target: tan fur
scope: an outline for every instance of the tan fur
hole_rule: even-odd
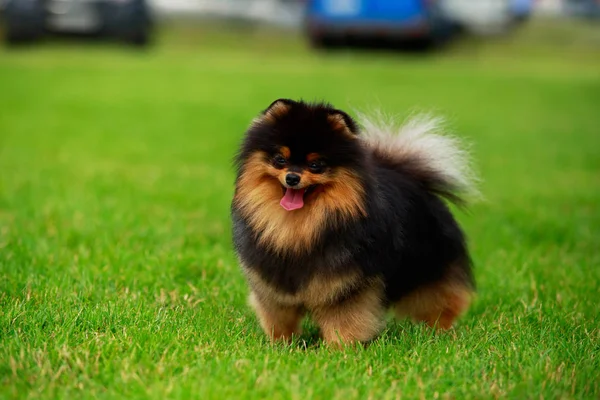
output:
[[[385,310],[382,305],[383,285],[381,279],[371,279],[363,290],[339,303],[340,297],[364,283],[362,276],[355,270],[345,275],[329,277],[316,276],[304,287],[293,294],[282,293],[264,281],[254,270],[244,267],[244,271],[252,288],[250,303],[255,310],[264,331],[273,340],[283,339],[288,340],[294,335],[301,335],[300,323],[305,312],[309,312],[321,329],[323,338],[326,343],[336,344],[370,340],[378,334],[383,327]]]
[[[290,148],[286,146],[282,146],[280,149],[280,152],[281,154],[286,160],[290,158],[291,154]]]
[[[300,323],[304,314],[302,307],[296,306],[283,306],[264,299],[252,291],[249,300],[250,304],[256,312],[262,328],[264,332],[268,335],[271,340],[284,340],[289,341],[292,337],[292,335],[299,336],[302,332]]]
[[[317,275],[294,294],[283,293],[263,280],[255,270],[242,266],[252,289],[250,302],[255,310],[264,331],[273,340],[283,339],[288,341],[292,335],[301,335],[300,323],[306,312],[310,313],[320,328],[323,339],[327,344],[339,345],[372,340],[384,327],[386,310],[382,304],[384,285],[381,279],[371,279],[363,289],[338,303],[338,301],[351,291],[365,285],[365,279],[356,269],[344,275],[326,277]],[[473,290],[456,279],[441,282],[418,289],[393,305],[396,316],[402,318],[407,317],[424,322],[431,327],[446,330],[451,328],[455,320],[469,308]]]
[[[431,327],[436,327],[440,329],[450,329],[457,318],[467,310],[471,302],[473,291],[463,283],[453,280],[441,282],[418,289],[402,299],[394,305],[394,309],[397,316],[401,318],[409,317],[414,320],[424,322]]]
[[[357,270],[351,271],[346,274],[328,277],[318,275],[312,278],[305,286],[300,288],[296,293],[292,294],[283,293],[267,283],[253,270],[244,267],[243,269],[253,291],[260,295],[260,297],[271,303],[277,303],[286,306],[302,305],[311,308],[333,303],[347,292],[358,286],[362,281],[361,276]]]
[[[307,162],[309,162],[317,160],[322,157],[317,153],[309,153],[306,157]]]
[[[350,138],[355,139],[358,137],[352,133],[346,122],[341,114],[332,114],[328,116],[328,121],[333,130],[346,133]]]
[[[264,153],[257,152],[250,156],[244,165],[244,170],[237,183],[234,200],[241,212],[248,220],[255,232],[260,232],[259,242],[281,253],[291,252],[295,253],[309,251],[328,223],[337,223],[330,218],[337,215],[341,218],[354,218],[367,214],[364,205],[364,190],[357,176],[347,169],[339,168],[330,173],[318,174],[302,173],[302,186],[320,184],[319,188],[305,199],[305,205],[301,210],[285,211],[279,204],[283,196],[282,184],[285,177],[285,170],[280,170],[269,164]]]
[[[279,118],[284,115],[289,111],[290,107],[289,105],[281,101],[278,101],[269,108],[265,113],[264,117],[264,121],[269,123],[273,123]]]
[[[339,304],[320,307],[313,310],[313,317],[320,327],[323,339],[328,344],[340,345],[341,343],[350,344],[357,342],[365,342],[374,338],[383,328],[385,324],[385,309],[382,304],[383,290],[383,283],[379,280],[373,280],[370,285],[358,294]]]

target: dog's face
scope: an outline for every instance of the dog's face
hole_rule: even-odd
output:
[[[245,172],[272,179],[279,183],[281,195],[279,203],[287,211],[298,210],[311,203],[310,201],[334,186],[352,184],[350,175],[357,175],[356,166],[360,164],[361,150],[354,121],[345,113],[325,105],[312,105],[286,100],[277,100],[266,109],[249,130],[240,156],[242,167],[245,163]]]
[[[310,104],[288,100],[276,100],[254,121],[247,134],[238,157],[238,177],[235,203],[261,229],[278,229],[267,223],[267,219],[288,219],[300,223],[300,219],[307,218],[315,221],[304,221],[316,225],[325,223],[327,218],[354,217],[364,213],[364,188],[362,183],[364,156],[356,125],[350,116],[325,104]]]

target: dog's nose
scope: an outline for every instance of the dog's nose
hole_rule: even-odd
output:
[[[286,176],[285,180],[288,185],[291,186],[295,186],[300,182],[301,178],[299,175],[292,173],[288,173]]]

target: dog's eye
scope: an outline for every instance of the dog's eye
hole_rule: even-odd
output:
[[[312,161],[308,163],[309,170],[313,173],[322,173],[324,170],[326,166],[325,162],[321,161]]]
[[[280,155],[276,155],[274,158],[274,162],[276,166],[280,167],[284,167],[287,163],[286,159],[282,156]]]

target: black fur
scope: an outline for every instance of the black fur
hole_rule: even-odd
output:
[[[248,131],[236,159],[238,177],[244,162],[250,154],[258,150],[274,155],[282,145],[293,149],[291,163],[302,163],[304,159],[300,156],[313,152],[325,154],[329,160],[339,166],[350,166],[354,165],[357,170],[362,170],[361,166],[365,155],[363,149],[355,145],[354,141],[348,140],[343,132],[333,132],[326,118],[331,115],[341,115],[351,131],[355,134],[359,131],[356,124],[345,112],[336,109],[325,103],[308,104],[285,99],[279,99],[271,104],[263,113],[264,114],[277,103],[282,102],[290,106],[290,111],[277,121],[277,125],[264,124],[255,124]]]
[[[442,187],[438,177],[414,168],[419,163],[395,162],[393,158],[379,154],[346,133],[332,131],[326,116],[340,113],[352,134],[358,134],[357,125],[348,115],[324,103],[312,104],[280,99],[291,107],[275,124],[258,123],[249,128],[237,158],[238,179],[243,170],[244,162],[250,154],[258,150],[272,154],[281,146],[289,146],[292,156],[315,152],[325,155],[329,166],[350,168],[360,179],[366,194],[364,201],[367,216],[344,221],[340,224],[330,224],[320,235],[311,251],[301,254],[279,254],[258,243],[259,232],[255,232],[241,214],[234,201],[232,206],[233,238],[236,252],[245,265],[256,270],[262,278],[282,292],[295,293],[317,272],[323,276],[334,275],[349,269],[359,269],[366,277],[379,276],[385,283],[387,302],[394,302],[418,287],[445,279],[451,265],[459,269],[461,282],[474,286],[470,260],[464,235],[447,206],[439,196],[441,191],[434,187]],[[332,219],[340,220],[337,216],[331,215]],[[433,187],[429,181],[438,182]]]

